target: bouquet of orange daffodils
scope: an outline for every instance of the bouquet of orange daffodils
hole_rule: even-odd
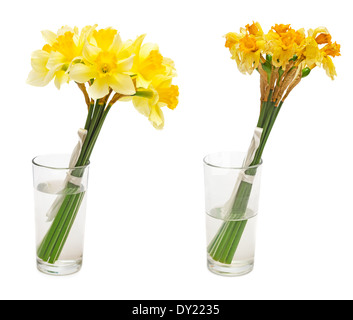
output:
[[[258,22],[240,29],[240,33],[227,33],[226,38],[226,44],[238,66],[239,71],[245,74],[251,74],[256,70],[260,76],[261,102],[261,109],[257,125],[251,145],[244,163],[244,168],[254,167],[261,163],[264,149],[272,129],[285,100],[295,87],[317,67],[322,67],[330,78],[335,79],[336,71],[332,58],[340,55],[340,45],[332,41],[332,37],[326,28],[322,27],[315,29],[311,29],[306,33],[304,29],[295,30],[289,25],[275,25],[266,35]],[[256,169],[249,169],[237,180],[239,180],[229,200],[224,206],[223,210],[226,220],[208,247],[208,252],[212,259],[227,265],[232,264],[247,223],[245,216],[252,188],[251,182],[256,174]]]
[[[166,107],[173,110],[178,106],[179,88],[171,83],[176,74],[174,64],[172,60],[161,55],[158,45],[149,43],[143,44],[146,35],[141,35],[135,40],[122,41],[119,33],[114,28],[109,28],[97,30],[97,25],[84,27],[79,33],[78,28],[63,27],[56,33],[49,31],[42,31],[46,43],[41,50],[33,52],[31,62],[33,69],[30,73],[27,82],[32,85],[42,87],[47,85],[53,80],[58,90],[64,84],[74,81],[83,93],[88,112],[84,128],[79,130],[80,140],[73,153],[71,159],[70,168],[78,168],[71,172],[66,183],[66,189],[70,189],[70,196],[65,196],[65,191],[56,200],[47,215],[51,225],[37,251],[38,257],[49,264],[54,264],[59,258],[80,206],[83,195],[72,191],[80,188],[80,178],[83,174],[82,167],[88,164],[94,147],[107,115],[115,103],[119,101],[132,101],[135,108],[149,120],[156,129],[162,129],[164,125],[164,118],[162,108]]]

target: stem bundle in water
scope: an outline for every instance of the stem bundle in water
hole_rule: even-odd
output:
[[[252,190],[252,184],[242,180],[238,187],[230,212],[226,216],[225,221],[208,247],[208,252],[213,260],[225,264],[232,264],[233,261],[248,222],[249,221],[245,218]],[[271,131],[283,104],[282,102],[277,105],[277,101],[272,101],[273,92],[271,89],[267,100],[263,102],[259,118],[257,127],[263,129],[259,145],[251,164],[245,173],[250,176],[256,176],[257,167],[261,162],[263,152]]]
[[[226,264],[231,264],[243,233],[247,224],[247,220],[240,220],[245,215],[252,189],[252,185],[242,181],[239,187],[232,210],[228,217],[226,222],[224,222],[216,236],[208,247],[208,252],[214,260]],[[231,220],[233,219],[239,219],[237,220]]]
[[[48,231],[37,250],[37,256],[42,260],[51,264],[53,264],[59,259],[77,215],[85,195],[85,191],[81,191],[81,187],[68,182],[68,183],[63,192],[65,196],[61,205],[58,210],[52,223]],[[89,110],[86,123],[87,137],[82,147],[81,153],[74,169],[72,170],[71,175],[78,178],[83,177],[85,169],[83,167],[87,166],[94,147],[107,115],[112,105],[109,105],[106,109],[104,104],[99,104],[98,100],[95,105],[91,105],[91,109]]]

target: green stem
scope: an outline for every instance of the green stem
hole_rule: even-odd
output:
[[[223,236],[227,226],[227,223],[223,223],[219,231],[216,236],[211,242],[208,247],[208,251],[210,254],[210,255],[214,256],[215,253]]]
[[[104,106],[103,105],[99,105],[99,101],[97,101],[92,115],[92,119],[90,123],[88,132],[84,143],[82,147],[81,153],[76,165],[77,166],[82,166],[87,165],[87,162],[83,162],[82,159],[85,157],[86,151],[91,141],[91,139],[100,120],[102,114],[104,110]]]
[[[274,103],[272,101],[271,112],[271,116],[268,116],[268,119],[265,124],[263,133],[261,139],[260,145],[256,153],[253,161],[251,165],[252,166],[258,165],[261,161],[264,150],[271,132],[272,132],[273,127],[276,120],[283,104],[283,102],[281,102],[279,106],[275,107]]]
[[[94,112],[95,105],[91,103],[90,106],[88,113],[87,120],[86,119],[85,129],[88,130],[89,130],[92,118],[93,110]]]
[[[264,122],[267,117],[268,113],[269,106],[271,106],[271,101],[273,93],[272,89],[269,94],[268,100],[263,102],[262,101],[262,106],[258,122],[257,127],[262,128],[264,127]]]
[[[242,236],[246,227],[248,221],[246,220],[242,220],[244,221],[240,221],[236,222],[238,226],[237,227],[238,230],[237,231],[235,235],[234,239],[228,252],[228,254],[225,260],[224,261],[225,264],[231,264],[234,258],[235,253],[238,247]]]
[[[62,232],[58,235],[55,245],[52,251],[52,255],[49,260],[49,263],[53,264],[59,257],[62,251],[72,227],[76,217],[79,211],[80,207],[85,195],[85,192],[81,192],[81,193],[73,195],[72,198],[72,206],[70,211],[67,215],[64,223],[62,228]]]
[[[59,258],[64,247],[83,200],[86,192],[77,193],[80,187],[69,184],[66,188],[67,193],[59,210],[53,222],[38,249],[37,252],[38,257],[44,261],[54,264]],[[81,167],[87,165],[103,125],[111,106],[108,106],[105,110],[105,105],[100,105],[97,100],[95,106],[91,106],[87,116],[85,127],[88,131],[87,136],[82,148],[80,156],[75,167]],[[77,177],[82,177],[84,173],[84,169],[75,169],[71,174]]]
[[[48,232],[42,242],[39,248],[37,253],[40,258],[44,261],[46,261],[48,256],[50,255],[50,249],[49,249],[55,233],[59,225],[62,218],[62,216],[66,209],[70,200],[70,196],[66,196],[50,228]]]
[[[227,236],[222,239],[222,247],[223,249],[221,253],[220,251],[220,255],[215,254],[215,260],[220,262],[225,263],[229,254],[230,249],[232,245],[234,237],[233,235],[236,235],[238,232],[240,227],[240,223],[232,221],[231,221],[227,228],[226,235]]]
[[[211,257],[216,261],[226,264],[231,264],[237,250],[248,221],[243,219],[246,212],[252,189],[252,185],[242,181],[237,192],[231,213],[227,221],[225,221],[216,235],[208,247],[208,251]],[[277,108],[272,100],[273,91],[271,91],[267,102],[263,102],[257,126],[263,129],[259,147],[252,162],[251,167],[260,164],[265,147],[275,122],[283,104],[282,101]],[[255,176],[257,169],[248,169],[246,173]]]
[[[70,212],[72,205],[72,204],[75,200],[73,196],[71,195],[70,195],[65,198],[68,198],[68,202],[67,206],[65,206],[63,211],[62,212],[62,213],[57,220],[57,227],[56,227],[50,242],[48,245],[46,252],[43,258],[44,261],[48,261],[50,258],[54,248],[56,244],[64,225],[67,218],[67,216]]]
[[[99,122],[93,134],[92,135],[90,142],[87,146],[84,156],[82,158],[81,163],[79,160],[77,166],[83,165],[87,164],[89,160],[92,153],[94,147],[97,141],[97,140],[102,128],[108,114],[111,108],[110,104],[103,113]]]

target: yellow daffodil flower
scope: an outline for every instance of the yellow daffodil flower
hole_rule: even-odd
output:
[[[157,75],[152,79],[151,83],[147,89],[141,89],[137,91],[138,96],[134,96],[132,100],[135,107],[139,112],[147,117],[156,129],[163,129],[164,125],[164,117],[162,109],[163,107],[167,107],[172,110],[173,110],[177,107],[178,103],[179,90],[178,86],[172,84],[172,77],[161,75]]]
[[[47,66],[50,54],[43,50],[38,50],[32,53],[31,61],[32,69],[28,76],[27,83],[34,86],[43,87],[47,85],[52,81],[55,76],[56,70],[48,70]]]
[[[261,26],[258,22],[253,22],[253,24],[251,25],[249,24],[245,27],[248,33],[253,36],[262,38],[264,35],[264,33]]]
[[[335,66],[331,57],[341,56],[340,50],[341,46],[335,42],[336,43],[329,43],[324,47],[320,50],[322,57],[322,66],[323,68],[326,72],[329,77],[333,80],[337,74]]]
[[[303,64],[311,69],[312,69],[317,66],[320,66],[322,58],[318,44],[313,37],[309,36],[309,37],[305,38],[298,50],[296,54],[298,57],[298,61],[301,61],[305,63]]]
[[[131,73],[137,89],[136,96],[121,99],[124,101],[128,101],[132,100],[135,107],[139,112],[148,118],[155,128],[159,129],[163,129],[164,125],[164,117],[162,108],[166,106],[170,109],[175,109],[178,104],[178,100],[179,92],[178,87],[172,84],[172,80],[176,75],[174,62],[170,59],[162,56],[159,49],[158,45],[151,43],[142,44],[146,35],[140,35],[135,41],[131,41],[126,42],[124,51],[134,55],[134,61],[131,69]]]
[[[308,76],[313,68],[319,66],[324,68],[329,76],[333,79],[336,75],[336,71],[332,58],[340,55],[340,45],[332,42],[332,36],[325,27],[321,27],[314,29],[309,29],[306,36],[305,29],[294,30],[290,24],[277,24],[271,28],[267,34],[264,34],[260,24],[255,22],[240,29],[240,33],[229,32],[226,36],[226,41],[225,46],[229,49],[232,54],[232,59],[236,60],[238,67],[241,72],[250,74],[256,69],[261,73],[263,70],[267,75],[269,80],[273,71],[278,72],[280,76],[289,74],[293,76],[292,68],[302,71],[302,77]],[[263,65],[261,71],[258,67],[260,63]]]
[[[92,27],[88,26],[82,30],[81,35],[76,27],[73,29],[67,26],[64,26],[56,33],[46,30],[42,32],[43,37],[47,42],[41,50],[35,51],[32,55],[32,66],[33,70],[30,73],[27,82],[32,85],[37,86],[46,86],[49,82],[55,78],[55,85],[59,90],[63,83],[68,83],[70,80],[69,73],[69,69],[74,60],[82,55],[82,50],[84,42]]]
[[[251,25],[247,25],[246,28],[241,28],[240,34],[234,33],[228,33],[226,36],[226,47],[229,48],[232,55],[232,59],[236,60],[240,72],[244,73],[252,74],[253,72],[258,66],[261,60],[261,55],[265,48],[265,44],[264,34],[261,27],[259,23],[254,23]]]
[[[327,28],[323,27],[318,27],[320,28],[313,29],[309,29],[308,32],[308,37],[314,38],[318,45],[324,44],[331,43],[332,37],[329,32]]]
[[[131,76],[131,71],[134,59],[134,55],[127,55],[128,51],[124,45],[118,32],[111,28],[106,28],[98,31],[94,30],[89,40],[87,40],[83,48],[82,57],[83,55],[82,63],[73,64],[70,69],[70,77],[74,80],[79,83],[93,82],[88,89],[89,95],[94,99],[100,99],[108,94],[111,87],[115,92],[125,95],[134,95],[136,91]]]
[[[332,80],[337,75],[335,66],[333,62],[332,57],[340,56],[340,46],[336,43],[332,43],[332,37],[328,31],[326,27],[321,27],[314,30],[310,29],[308,32],[308,37],[304,41],[299,51],[299,55],[302,55],[305,62],[307,66],[311,69],[315,68],[317,66],[323,67],[327,74]]]
[[[267,51],[272,55],[273,59],[273,65],[277,67],[281,67],[285,69],[290,60],[295,56],[300,46],[305,38],[305,33],[304,29],[296,30],[292,29],[290,25],[276,24],[269,32],[266,36],[268,46]]]
[[[84,27],[80,34],[77,28],[63,27],[56,33],[47,30],[42,32],[46,43],[42,50],[35,51],[32,55],[32,70],[29,75],[28,82],[33,85],[44,86],[54,79],[58,89],[64,83],[72,80],[76,82],[83,93],[89,110],[93,100],[98,100],[102,98],[102,103],[109,103],[110,107],[118,101],[132,101],[136,109],[148,118],[155,128],[160,129],[164,128],[164,116],[161,108],[166,107],[173,110],[178,106],[179,91],[178,86],[173,85],[172,81],[176,74],[174,63],[171,59],[165,57],[160,53],[158,45],[150,43],[143,44],[146,35],[139,36],[135,41],[130,40],[123,42],[117,30],[110,28],[97,30],[97,25]],[[257,34],[258,30],[255,25],[248,31]],[[115,90],[116,94],[111,97],[111,92]]]
[[[167,76],[175,76],[175,70],[173,60],[163,57],[161,53],[157,44],[150,43],[142,44],[143,40],[144,40],[146,35],[142,35],[137,38],[131,45],[130,47],[132,51],[131,51],[135,56],[133,66],[131,71],[134,76],[136,83],[136,88],[143,88],[147,89],[150,85],[152,81],[153,77],[159,74],[163,74]]]
[[[340,49],[341,51],[341,46],[336,42],[334,43],[329,43],[324,47],[320,50],[324,53],[329,56],[334,57],[341,56]]]

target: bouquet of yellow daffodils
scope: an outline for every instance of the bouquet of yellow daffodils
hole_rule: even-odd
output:
[[[41,50],[33,52],[31,62],[32,68],[27,81],[31,85],[43,87],[49,84],[53,80],[58,90],[63,84],[74,81],[83,93],[88,112],[84,128],[79,130],[80,141],[71,158],[73,170],[67,182],[66,188],[71,190],[70,195],[58,197],[48,214],[48,219],[53,222],[36,252],[38,257],[47,263],[54,264],[59,258],[80,206],[83,197],[81,193],[76,193],[71,191],[80,188],[80,178],[83,174],[82,167],[88,164],[94,147],[105,120],[110,110],[117,101],[132,101],[135,108],[149,120],[156,129],[162,129],[164,125],[163,106],[173,110],[178,106],[179,88],[171,83],[176,74],[174,64],[172,60],[161,55],[158,45],[149,43],[143,44],[146,35],[141,35],[135,40],[122,41],[119,33],[114,28],[109,28],[97,30],[98,25],[84,27],[80,32],[77,28],[63,27],[56,33],[49,31],[42,31],[46,43]]]
[[[260,76],[261,104],[261,109],[257,125],[251,145],[244,163],[245,168],[257,166],[261,162],[264,149],[272,129],[285,100],[295,87],[317,67],[322,67],[330,78],[335,79],[336,71],[332,58],[340,55],[340,45],[332,41],[332,37],[326,28],[322,27],[315,29],[311,29],[306,33],[304,29],[295,30],[289,25],[275,25],[266,35],[258,22],[240,29],[240,33],[227,33],[226,38],[226,47],[230,50],[232,57],[236,62],[240,72],[250,75],[256,70]],[[208,252],[212,259],[221,263],[229,265],[233,260],[247,224],[245,216],[252,188],[251,177],[256,176],[256,169],[248,169],[235,189],[229,201],[225,204],[224,209],[226,216],[226,220],[208,247]]]

